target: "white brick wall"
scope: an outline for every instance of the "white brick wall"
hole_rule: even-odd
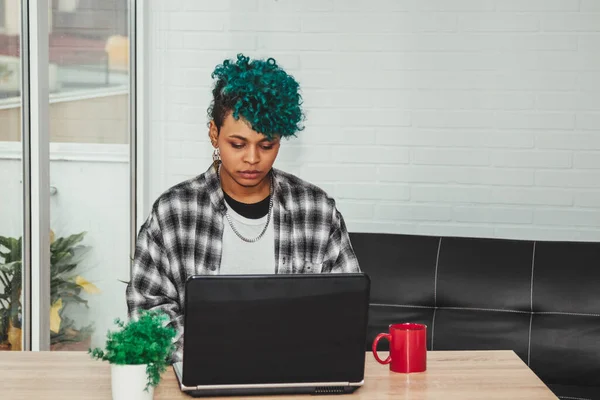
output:
[[[351,230],[446,235],[571,240],[600,240],[600,0],[169,0],[151,0],[150,6],[151,78],[151,194],[154,199],[167,187],[203,171],[210,161],[211,149],[207,138],[206,111],[210,98],[210,73],[215,64],[242,51],[251,56],[273,56],[301,81],[307,110],[307,129],[297,138],[284,143],[276,165],[322,186],[335,196]]]

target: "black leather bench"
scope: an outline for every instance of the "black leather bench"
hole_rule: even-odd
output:
[[[600,399],[600,243],[534,241],[361,233],[351,233],[351,240],[363,271],[370,275],[372,281],[368,339],[366,346],[369,350],[376,333],[387,331],[389,323],[411,321],[428,325],[428,349],[433,350],[474,350],[478,349],[513,350],[551,389],[558,397],[565,399]],[[388,342],[382,341],[379,348],[385,350]]]

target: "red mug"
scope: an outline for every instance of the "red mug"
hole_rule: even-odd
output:
[[[372,351],[376,360],[382,364],[390,364],[390,371],[401,373],[422,372],[426,370],[426,361],[427,355],[426,340],[426,334],[427,326],[422,324],[412,323],[402,323],[389,325],[389,333],[379,333],[372,344]],[[381,360],[377,353],[377,344],[381,338],[386,338],[390,343],[388,356],[385,360]]]

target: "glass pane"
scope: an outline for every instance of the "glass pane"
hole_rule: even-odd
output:
[[[0,350],[21,350],[21,290],[23,217],[23,185],[22,162],[20,91],[20,73],[21,69],[20,50],[20,19],[19,0],[0,0],[0,185],[1,189],[0,200]]]
[[[100,346],[104,344],[106,331],[113,328],[114,317],[126,318],[125,285],[129,272],[129,194],[128,93],[129,71],[128,49],[129,45],[127,0],[52,0],[50,12],[49,52],[50,121],[51,249],[51,350],[87,350],[89,346]]]

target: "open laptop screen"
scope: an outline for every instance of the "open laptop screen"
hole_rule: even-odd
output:
[[[365,346],[368,312],[370,281],[365,274],[316,274],[312,275],[215,276],[196,276],[189,279],[186,288],[186,309],[184,335],[183,383],[187,386],[240,384],[330,382],[360,382],[364,377]]]

